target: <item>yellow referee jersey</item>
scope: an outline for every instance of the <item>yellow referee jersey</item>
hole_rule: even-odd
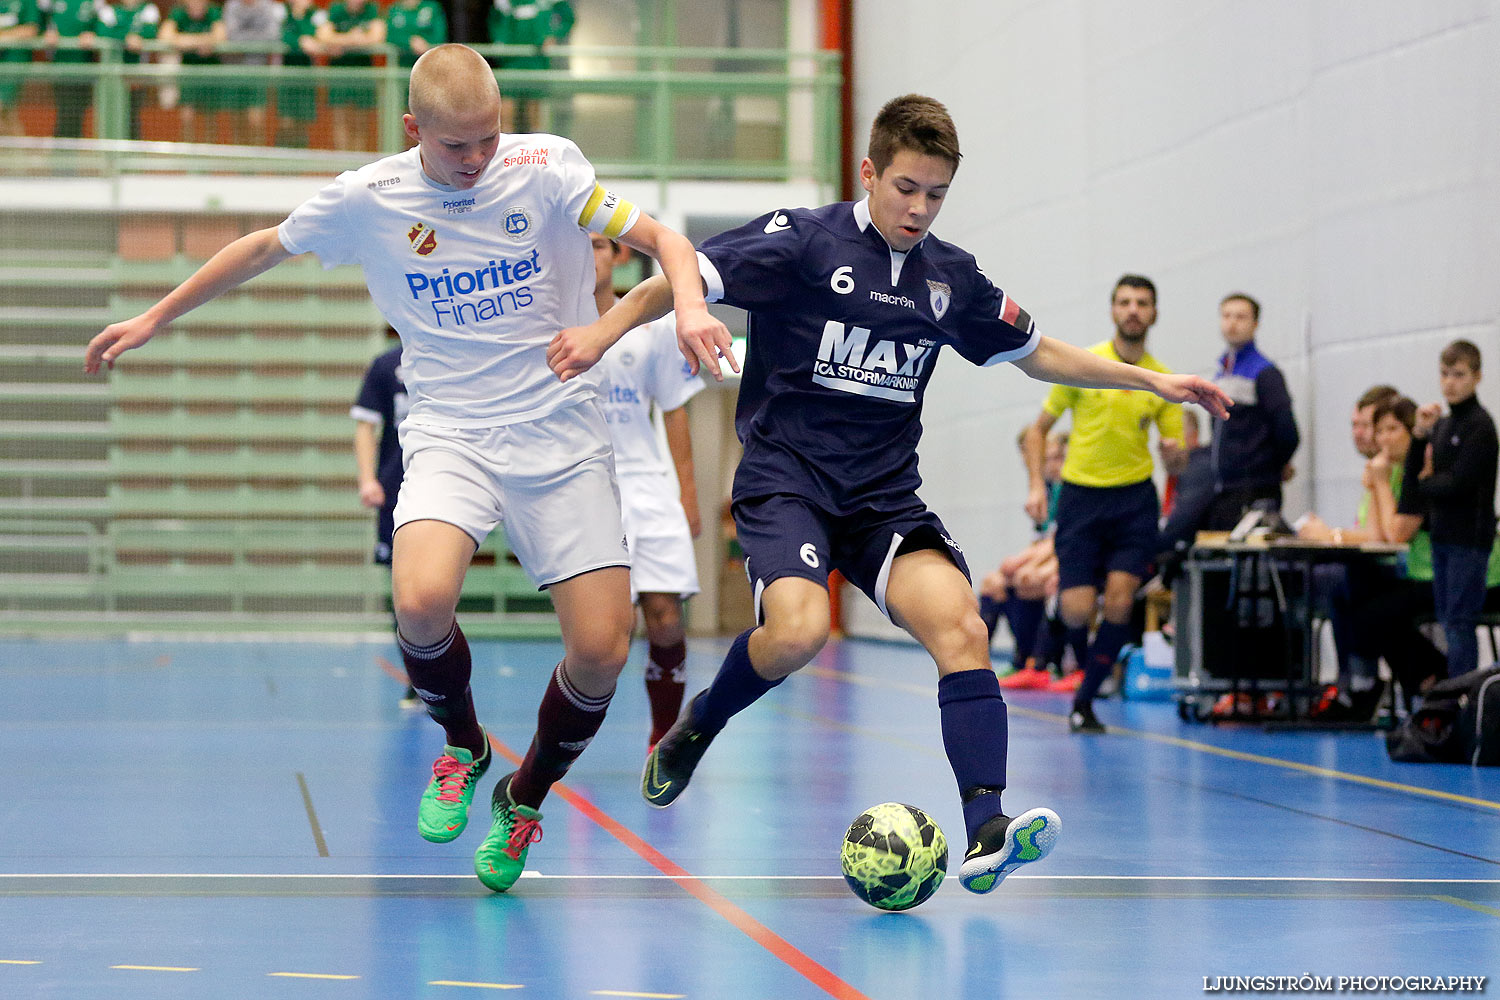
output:
[[[1064,482],[1091,487],[1127,486],[1150,478],[1153,470],[1148,428],[1154,422],[1163,438],[1183,439],[1183,417],[1181,408],[1146,390],[1097,389],[1054,385],[1042,408],[1054,417],[1060,417],[1072,407],[1073,421],[1061,477]],[[1111,360],[1121,361],[1111,339],[1088,348],[1091,352]],[[1140,367],[1163,373],[1171,372],[1147,352],[1137,363]]]

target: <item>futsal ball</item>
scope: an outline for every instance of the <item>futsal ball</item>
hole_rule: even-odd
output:
[[[935,892],[946,874],[947,840],[935,821],[919,808],[901,803],[888,802],[870,808],[858,816],[847,830],[841,851],[842,872],[851,890],[864,901],[880,909],[895,911],[909,909],[925,901]]]

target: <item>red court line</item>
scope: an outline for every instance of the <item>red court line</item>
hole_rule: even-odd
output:
[[[385,657],[376,655],[375,660],[376,664],[389,676],[403,685],[409,685],[410,681],[406,672],[395,666],[388,660]]]
[[[840,1000],[870,1000],[867,996],[809,957],[740,908],[667,857],[635,833],[594,805],[589,799],[560,783],[553,786],[552,791],[724,919],[829,995]],[[490,734],[491,747],[518,767],[523,759]]]

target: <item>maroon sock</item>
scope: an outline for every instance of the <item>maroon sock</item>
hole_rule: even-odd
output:
[[[485,735],[477,720],[469,684],[472,666],[470,650],[463,633],[455,621],[447,636],[435,644],[424,647],[414,645],[398,632],[397,637],[410,682],[426,706],[429,716],[445,730],[447,744],[469,750],[477,759],[487,751]]]
[[[685,673],[683,669],[686,652],[685,641],[665,646],[649,645],[649,654],[645,669],[645,685],[651,708],[652,728],[649,745],[656,744],[675,721],[681,709],[685,691]]]
[[[538,712],[538,728],[524,760],[510,781],[509,792],[513,802],[535,808],[539,807],[551,786],[563,777],[600,728],[614,691],[597,699],[582,695],[568,680],[562,662],[552,674]]]

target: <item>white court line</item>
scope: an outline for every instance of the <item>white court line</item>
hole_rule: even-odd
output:
[[[1409,878],[1223,875],[1106,875],[1064,874],[1056,875],[1016,874],[1008,876],[1007,881],[1236,882],[1455,885],[1500,884],[1500,878]],[[224,873],[17,873],[0,875],[0,882],[16,879],[208,879],[261,880],[423,880],[474,881],[473,875],[447,874],[303,874],[281,873],[244,874]],[[658,874],[546,874],[530,870],[522,872],[522,878],[553,880],[633,880],[678,881],[681,877]],[[694,875],[690,879],[703,882],[768,881],[844,881],[841,876],[731,875]]]

